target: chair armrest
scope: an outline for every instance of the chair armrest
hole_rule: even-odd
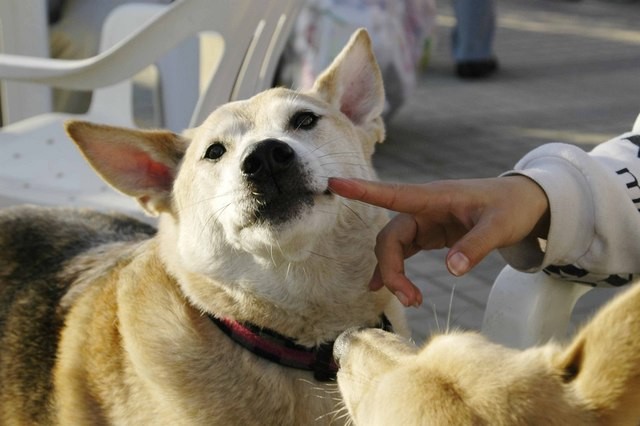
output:
[[[92,89],[96,86],[82,82],[74,85],[74,76],[96,66],[94,58],[79,60],[66,60],[7,54],[0,54],[0,79],[37,82],[64,88],[77,89]],[[110,83],[105,81],[104,86]]]
[[[228,15],[233,2],[205,0],[183,0],[160,8],[158,15],[140,29],[109,49],[91,58],[75,60],[65,60],[14,55],[0,55],[0,79],[8,79],[34,82],[61,88],[80,90],[90,90],[111,85],[130,77],[158,59],[176,45],[190,36],[210,28],[225,30],[233,25],[241,23],[222,19]]]

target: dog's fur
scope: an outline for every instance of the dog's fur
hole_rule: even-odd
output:
[[[406,330],[399,305],[388,292],[368,292],[368,281],[375,265],[372,247],[386,215],[377,209],[340,199],[327,191],[327,177],[343,175],[374,179],[371,162],[374,145],[384,139],[382,83],[367,34],[361,29],[307,93],[278,88],[220,107],[187,138],[169,132],[131,130],[77,122],[68,123],[67,131],[97,172],[114,187],[138,200],[148,212],[160,215],[157,235],[152,227],[125,217],[69,209],[13,208],[0,213],[0,424],[151,424],[290,425],[331,423],[336,385],[315,382],[312,373],[271,363],[242,348],[216,327],[207,315],[230,318],[270,329],[309,347],[331,341],[350,326],[375,326],[384,310],[397,330]]]
[[[346,406],[356,425],[370,426],[396,424],[408,425],[636,425],[640,422],[640,283],[604,306],[568,345],[551,343],[526,350],[514,350],[490,342],[478,333],[460,332],[436,335],[421,350],[400,337],[377,330],[348,330],[339,337],[334,350],[340,364],[338,381]]]

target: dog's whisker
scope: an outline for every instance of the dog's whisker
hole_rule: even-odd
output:
[[[449,303],[449,307],[447,316],[447,320],[445,333],[449,333],[450,329],[451,314],[453,309],[453,303],[456,285],[455,286],[455,282],[452,287],[452,289]]]
[[[338,142],[342,141],[342,139],[340,138],[335,138],[337,139],[330,140],[320,145],[316,146],[314,144],[314,148],[311,152],[310,150],[310,154],[313,154],[319,150],[330,145],[332,145]]]
[[[347,418],[350,418],[350,415],[345,406],[343,410],[341,407],[338,411],[337,409],[336,415],[341,414],[338,416],[333,418],[332,421],[341,421]]]
[[[371,169],[369,165],[365,163],[356,163],[340,162],[334,161],[332,162],[320,163],[320,166],[323,167],[337,165],[344,166],[348,166],[365,169],[367,170]]]
[[[212,222],[217,221],[222,214],[227,208],[233,204],[234,203],[230,202],[228,203],[212,213],[207,219],[204,225],[204,228],[210,230],[211,233],[215,232],[215,227],[210,225]]]
[[[218,220],[219,218],[226,209],[234,203],[230,202],[224,206],[216,211],[211,215],[211,219],[214,220]]]
[[[280,253],[284,258],[285,256],[285,254],[282,248],[279,240],[276,240],[275,242],[276,246],[278,249]]]
[[[343,200],[342,205],[344,205],[365,227],[369,227],[370,225],[366,222],[364,220],[360,215],[358,212],[357,212],[350,206],[345,202]]]
[[[274,257],[273,250],[273,244],[269,244],[269,252],[272,264],[275,266],[277,266],[277,264]]]
[[[342,264],[344,263],[339,259],[326,255],[310,250],[308,250],[308,254],[309,253],[316,256]]]
[[[452,324],[454,324],[454,328],[452,329],[456,329],[460,327],[455,327],[455,324],[457,324],[460,322],[458,321],[460,318],[460,314],[459,314],[452,316]]]
[[[289,102],[293,105],[295,105],[300,96],[300,92],[298,88],[294,88],[294,89],[287,97],[287,102]]]
[[[330,411],[330,412],[323,414],[315,418],[314,421],[317,422],[321,421],[333,414],[333,411]]]
[[[292,266],[292,263],[290,262],[287,263],[287,268],[285,274],[285,279],[288,279],[289,277]]]
[[[362,154],[356,151],[352,152],[346,152],[328,153],[321,155],[317,156],[318,159],[333,157],[357,157],[359,158]]]
[[[351,200],[341,199],[341,202],[347,206],[347,205],[352,203],[357,204],[361,206],[363,206],[367,208],[375,208],[371,206],[371,205],[361,201],[357,200]],[[369,227],[369,228],[374,225],[366,223],[367,227]],[[332,192],[334,191],[329,190]],[[330,212],[327,213],[330,214]]]
[[[367,222],[352,208],[345,203],[343,203],[348,210],[357,218],[363,227],[365,229],[369,229],[373,226],[372,224]],[[339,212],[323,210],[324,209],[318,209],[318,212],[328,215],[333,216],[339,216],[340,214]]]
[[[333,424],[336,420],[340,420],[338,416],[338,415],[342,416],[343,414],[343,408],[341,407],[337,407],[332,410],[322,415],[317,417],[315,420],[316,422],[329,418],[330,425],[331,424]]]
[[[317,211],[319,213],[321,213],[330,216],[339,216],[339,212],[333,211],[331,211],[323,209],[318,208]]]
[[[220,198],[232,196],[235,193],[240,191],[237,190],[231,190],[231,191],[202,199],[191,203],[178,209],[178,213],[180,213],[192,208],[196,207],[202,204],[203,203],[209,202]]]
[[[431,300],[430,305],[431,305],[434,318],[437,332],[441,332],[443,330],[441,330],[438,318],[438,316],[435,304]]]

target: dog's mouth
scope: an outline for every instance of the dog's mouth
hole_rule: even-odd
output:
[[[287,144],[278,140],[265,140],[258,144],[246,154],[242,162],[241,169],[247,192],[245,211],[252,216],[251,224],[263,224],[276,225],[284,223],[302,215],[316,204],[318,197],[334,196],[327,188],[317,190],[309,171],[304,166],[292,148]]]
[[[334,195],[328,189],[321,191],[315,191],[311,189],[303,182],[286,179],[275,179],[268,185],[263,185],[259,188],[250,188],[250,199],[248,206],[251,211],[253,219],[253,224],[263,224],[276,225],[288,222],[295,218],[302,216],[304,212],[313,208],[320,197],[329,197]]]

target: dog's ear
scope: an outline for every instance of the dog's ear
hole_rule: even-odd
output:
[[[633,419],[634,425],[640,417],[640,285],[636,284],[633,288],[619,295],[605,306],[582,330],[568,347],[555,361],[555,365],[561,373],[565,382],[572,387],[581,404],[588,410],[592,410],[599,418],[598,424],[623,424]]]
[[[169,211],[171,206],[171,192],[177,169],[188,143],[187,139],[168,131],[137,130],[101,125],[79,121],[69,121],[65,125],[67,133],[77,145],[87,160],[104,180],[118,190],[135,198],[149,214],[156,215],[164,211]]]
[[[371,40],[365,29],[359,29],[351,37],[348,43],[325,71],[317,78],[312,89],[328,102],[338,108],[357,125],[362,125],[382,115],[385,100],[382,76],[373,52]]]

